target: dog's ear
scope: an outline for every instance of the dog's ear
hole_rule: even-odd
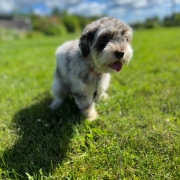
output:
[[[129,26],[128,29],[122,30],[122,35],[124,35],[129,43],[131,43],[133,34],[133,31]]]
[[[90,25],[88,25],[83,32],[80,38],[79,44],[80,50],[81,48],[82,55],[83,57],[87,57],[88,56],[90,52],[90,48],[92,44],[93,40],[98,29],[98,27],[90,28],[89,29]]]

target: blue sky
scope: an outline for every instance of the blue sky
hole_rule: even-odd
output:
[[[8,13],[19,10],[28,11],[30,10],[37,14],[42,15],[51,14],[52,9],[56,7],[60,9],[66,10],[70,13],[75,14],[79,14],[87,16],[97,15],[101,15],[105,14],[108,16],[112,16],[120,19],[128,23],[131,23],[137,21],[142,21],[148,17],[152,17],[157,15],[158,17],[162,18],[167,15],[170,15],[172,11],[172,2],[174,1],[175,5],[174,11],[180,12],[180,0],[4,0],[0,0],[0,13]]]

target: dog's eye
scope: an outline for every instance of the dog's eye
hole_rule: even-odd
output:
[[[106,36],[102,37],[101,36],[100,42],[104,44],[106,44],[109,40],[110,39]]]
[[[98,41],[96,45],[98,51],[100,52],[105,48],[108,43],[110,38],[106,35],[102,36],[101,36]]]

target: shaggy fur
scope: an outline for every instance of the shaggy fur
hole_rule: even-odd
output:
[[[71,41],[66,42],[58,48],[56,52],[57,62],[57,66],[54,75],[54,81],[52,91],[53,89],[54,99],[50,106],[52,110],[59,107],[68,94],[72,94],[78,107],[86,117],[90,120],[95,120],[98,115],[95,109],[95,102],[98,102],[103,96],[107,97],[106,91],[109,85],[110,78],[110,74],[114,71],[119,72],[124,64],[128,64],[132,56],[133,52],[131,47],[132,33],[132,29],[127,25],[123,22],[117,19],[113,18],[104,17],[86,26],[79,40]]]

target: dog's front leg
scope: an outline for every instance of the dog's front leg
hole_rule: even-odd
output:
[[[106,73],[104,73],[99,80],[97,87],[97,94],[95,98],[95,102],[99,102],[102,98],[104,100],[108,99],[108,94],[106,92],[107,88],[108,88],[110,80],[110,74]]]
[[[78,107],[81,111],[84,116],[88,118],[89,121],[91,121],[95,120],[98,116],[98,114],[95,108],[95,105],[93,97],[89,97],[81,94],[74,94],[75,101]]]

